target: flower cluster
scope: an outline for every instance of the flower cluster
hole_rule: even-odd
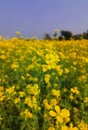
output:
[[[15,129],[24,130],[88,130],[88,72],[88,41],[86,40],[76,41],[72,40],[68,41],[49,40],[23,39],[19,38],[20,34],[21,33],[17,32],[18,38],[16,37],[11,39],[5,40],[7,39],[0,38],[0,130],[17,130]]]

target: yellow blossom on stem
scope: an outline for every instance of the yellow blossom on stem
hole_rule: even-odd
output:
[[[55,117],[56,116],[56,112],[55,112],[52,110],[49,111],[50,116]]]

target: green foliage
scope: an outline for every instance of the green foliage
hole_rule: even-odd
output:
[[[67,40],[70,40],[72,37],[72,33],[70,31],[66,31],[62,30],[61,33],[61,37],[64,37],[66,41]]]
[[[51,40],[52,39],[50,35],[51,34],[45,33],[44,39],[47,40]]]

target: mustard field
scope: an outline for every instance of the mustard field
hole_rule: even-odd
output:
[[[72,40],[68,41],[46,40],[36,40],[34,39],[30,40],[14,38],[8,40],[0,38],[0,130],[88,130],[88,40],[75,40],[77,41]]]

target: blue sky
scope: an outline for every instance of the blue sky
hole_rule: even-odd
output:
[[[72,32],[74,33],[72,34],[81,33],[88,30],[88,0],[0,0],[0,35],[4,36],[2,37],[11,36],[9,37],[15,36],[15,32],[18,31],[20,31],[23,36],[32,37],[32,36],[43,37],[44,33],[48,33],[52,35],[53,34],[55,29],[64,30],[68,30]]]

